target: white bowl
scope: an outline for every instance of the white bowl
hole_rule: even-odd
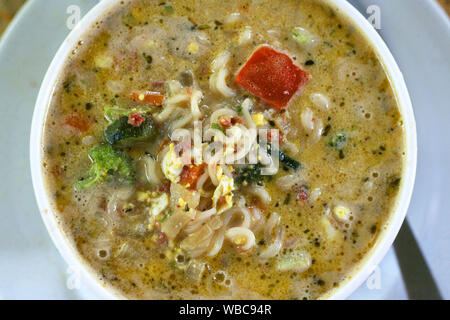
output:
[[[389,50],[384,42],[369,22],[352,6],[345,0],[334,0],[330,5],[353,21],[373,46],[387,73],[394,91],[404,122],[406,153],[403,176],[395,208],[373,247],[360,263],[350,277],[335,289],[322,296],[323,299],[344,299],[359,287],[381,261],[392,244],[401,226],[406,214],[412,193],[416,171],[417,149],[416,126],[411,101],[402,74]],[[96,5],[78,24],[63,42],[52,62],[47,72],[40,89],[33,116],[30,141],[30,156],[33,185],[41,215],[49,233],[58,250],[71,268],[79,271],[82,278],[82,283],[90,287],[99,298],[108,299],[124,298],[120,294],[110,287],[100,282],[95,273],[82,259],[59,225],[56,219],[45,190],[41,164],[43,127],[50,101],[55,88],[55,84],[67,58],[78,41],[90,26],[103,14],[114,7],[121,0],[103,0]]]

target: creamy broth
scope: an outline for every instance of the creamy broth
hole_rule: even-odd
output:
[[[82,258],[97,274],[99,279],[128,298],[192,299],[318,299],[347,279],[374,245],[394,208],[403,168],[404,148],[403,123],[389,80],[373,48],[353,24],[323,1],[302,0],[204,1],[166,1],[135,0],[122,2],[100,19],[83,37],[73,51],[58,82],[46,119],[43,147],[43,169],[48,194],[54,204],[58,220]],[[180,164],[179,143],[173,141],[173,130],[179,128],[192,129],[197,119],[204,130],[225,133],[234,128],[277,129],[280,135],[271,150],[279,159],[279,169],[274,175],[260,175],[265,162],[259,156],[256,164]],[[228,145],[232,153],[239,153],[239,147]]]

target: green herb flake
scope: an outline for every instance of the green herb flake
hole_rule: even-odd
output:
[[[346,144],[347,142],[347,138],[346,134],[342,132],[338,132],[330,138],[328,142],[328,146],[333,148],[337,150],[342,150]]]
[[[292,36],[293,38],[298,44],[303,45],[311,42],[312,41],[312,37],[310,33],[304,29],[300,27],[297,27],[292,30]]]
[[[122,17],[122,22],[125,26],[130,27],[134,27],[139,25],[139,22],[134,15],[131,12],[123,16]]]
[[[224,132],[224,130],[222,126],[217,123],[212,123],[211,126],[212,129],[218,130],[222,132]]]
[[[144,52],[143,55],[144,59],[146,60],[147,64],[152,64],[153,60],[152,56],[147,54]]]
[[[164,12],[166,15],[170,15],[174,14],[174,10],[172,6],[170,5],[166,5],[164,8]]]

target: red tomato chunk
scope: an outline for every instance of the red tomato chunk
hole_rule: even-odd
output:
[[[236,76],[236,82],[243,86],[253,94],[259,97],[278,110],[285,108],[295,93],[306,84],[310,77],[308,73],[302,70],[294,63],[290,57],[267,46],[262,46],[254,52]]]

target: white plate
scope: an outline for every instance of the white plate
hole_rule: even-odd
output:
[[[35,202],[31,183],[28,160],[28,143],[32,111],[41,80],[54,54],[69,30],[66,26],[68,17],[67,8],[71,5],[78,5],[83,15],[99,0],[31,0],[18,15],[0,43],[0,94],[2,101],[0,108],[0,176],[2,180],[0,186],[0,297],[9,299],[22,298],[57,298],[61,299],[96,298],[82,283],[80,289],[69,289],[77,286],[76,271],[67,267],[53,246],[40,218]],[[450,61],[450,26],[448,20],[431,0],[377,0],[381,10],[381,34],[390,48],[404,74],[413,101],[418,129],[419,159],[415,190],[407,217],[444,298],[450,299],[450,227],[450,217],[447,213],[449,205],[450,153],[449,139],[444,132],[450,119]],[[369,286],[364,285],[351,297],[357,299],[404,299],[409,298],[392,248],[372,277]],[[351,1],[363,12],[373,1]],[[423,275],[417,274],[419,282]]]

